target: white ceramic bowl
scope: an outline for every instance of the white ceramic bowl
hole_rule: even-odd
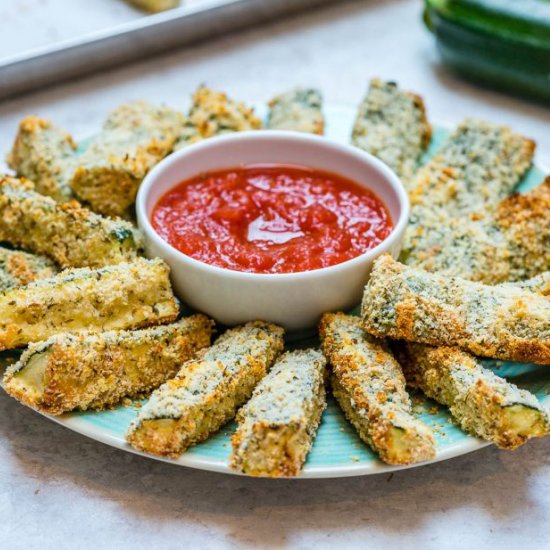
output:
[[[233,325],[255,319],[277,322],[289,331],[300,331],[310,329],[316,325],[323,312],[349,309],[359,303],[374,259],[381,254],[387,252],[395,256],[399,253],[409,214],[408,197],[398,177],[385,165],[373,156],[350,146],[338,144],[321,137],[291,132],[273,131],[252,131],[211,138],[169,155],[148,174],[140,187],[137,199],[137,214],[138,224],[145,234],[147,255],[162,257],[170,265],[172,281],[177,294],[188,305],[211,316],[222,324]],[[386,204],[395,226],[389,237],[376,247],[355,258],[334,266],[311,271],[286,274],[258,274],[235,271],[210,265],[194,259],[180,252],[165,241],[156,233],[150,221],[153,208],[163,195],[177,184],[202,172],[262,163],[280,163],[306,166],[339,174],[373,191]]]

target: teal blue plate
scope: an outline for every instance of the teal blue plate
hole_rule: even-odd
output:
[[[371,474],[398,470],[404,466],[390,466],[380,462],[376,456],[358,437],[333,400],[329,398],[328,409],[324,412],[319,430],[301,477],[308,478],[322,478]],[[74,413],[51,419],[70,429],[94,439],[126,451],[135,452],[125,441],[125,432],[137,409],[133,406],[120,406],[116,409],[100,412],[90,412]],[[484,441],[467,435],[454,425],[447,409],[418,394],[413,398],[415,415],[434,429],[437,440],[437,455],[433,462],[447,459],[476,450],[489,444]],[[231,422],[207,441],[192,448],[177,459],[152,458],[199,469],[228,473],[235,473],[227,467],[231,449],[230,436],[236,426]],[[550,391],[550,377],[547,367],[507,362],[486,361],[486,365],[498,374],[536,394],[538,398],[548,403]],[[327,123],[326,136],[336,141],[348,143],[355,110],[348,107],[332,106],[326,109]],[[543,181],[543,171],[535,166],[529,171],[518,189],[525,192]],[[427,158],[439,146],[448,132],[438,127],[435,131]],[[293,342],[293,346],[303,346],[315,344],[315,340]]]

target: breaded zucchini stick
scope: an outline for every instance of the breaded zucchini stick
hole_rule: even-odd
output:
[[[193,101],[182,133],[176,146],[179,149],[203,139],[227,133],[259,129],[262,125],[261,120],[254,115],[254,109],[241,102],[237,102],[228,97],[225,93],[213,90],[204,86],[200,86],[193,96]]]
[[[377,157],[393,169],[407,188],[418,167],[420,158],[427,148],[431,139],[431,127],[427,119],[424,103],[420,96],[400,89],[395,82],[385,82],[379,79],[372,79],[367,94],[360,105],[352,133],[352,144]]]
[[[109,115],[101,131],[88,145],[78,159],[78,165],[71,180],[71,186],[78,198],[90,205],[93,210],[101,214],[111,216],[128,216],[133,205],[140,183],[150,169],[164,157],[171,152],[183,126],[184,118],[182,114],[167,107],[157,107],[143,101],[136,101],[119,107]]]
[[[62,267],[96,267],[114,264],[131,260],[144,250],[141,232],[128,222],[104,218],[80,206],[76,201],[60,204],[52,199],[36,192],[29,181],[0,176],[0,240],[49,257],[54,260]]]
[[[435,440],[431,430],[413,416],[410,398],[405,388],[405,379],[398,363],[384,343],[367,334],[361,326],[361,318],[338,313],[325,313],[321,319],[320,334],[323,350],[332,367],[331,382],[333,393],[348,419],[356,429],[361,439],[371,447],[384,462],[391,464],[409,464],[435,458]]]
[[[461,216],[476,213],[483,213],[495,207],[498,203],[512,192],[532,163],[536,143],[531,140],[512,132],[509,128],[474,119],[465,119],[448,138],[432,159],[417,172],[409,188],[412,211],[422,205],[431,210],[443,208],[447,216]]]
[[[548,238],[550,214],[542,215],[530,212],[526,201],[534,202],[539,194],[545,195],[544,189],[533,190],[527,198],[511,198],[504,200],[513,190],[531,165],[535,147],[534,142],[512,132],[509,128],[471,119],[467,119],[454,131],[434,157],[418,171],[410,187],[411,215],[400,259],[409,265],[454,276],[490,283],[502,282],[508,279],[527,278],[541,271],[538,261],[529,272],[530,259],[536,259],[535,249],[545,249],[541,242]],[[521,225],[516,233],[506,219],[511,217]],[[523,233],[531,228],[537,228],[524,238]],[[517,253],[519,259],[510,262]]]
[[[520,281],[535,276],[544,271],[550,270],[550,176],[543,183],[526,194],[515,194],[500,203],[495,215],[495,221],[506,242],[506,252],[505,256],[510,266],[506,279],[510,281]]]
[[[539,437],[550,433],[550,419],[548,413],[533,394],[516,386],[483,367],[475,357],[456,348],[444,347],[435,348],[420,344],[404,343],[404,354],[400,359],[408,384],[422,390],[426,395],[443,404],[448,406],[451,413],[465,431],[494,443],[501,448],[514,449],[522,445],[531,437]]]
[[[8,165],[15,171],[18,176],[32,180],[37,191],[58,201],[66,201],[71,199],[73,195],[69,182],[75,167],[75,154],[76,144],[71,135],[56,126],[49,121],[35,116],[27,116],[20,124],[17,136],[7,159]]]
[[[275,130],[288,130],[323,135],[325,123],[322,111],[322,96],[319,90],[311,88],[296,88],[275,97],[269,103],[269,111],[267,124],[267,128]]]
[[[239,411],[237,416],[238,428],[232,438],[233,453],[231,459],[231,466],[235,469],[253,476],[280,477],[298,476],[312,445],[323,411],[326,407],[325,376],[326,359],[319,350],[309,349],[289,352],[280,357],[269,373],[255,388],[251,398]]]
[[[545,182],[526,194],[515,194],[499,203],[494,212],[472,217],[466,216],[455,218],[446,217],[445,211],[441,211],[439,224],[411,226],[408,231],[401,259],[406,264],[451,277],[456,276],[489,284],[496,284],[507,281],[518,281],[535,276],[542,271],[550,270],[550,177]],[[434,212],[423,217],[429,220]]]
[[[457,278],[450,278],[405,266],[386,254],[375,261],[369,282],[365,288],[362,306],[363,327],[372,335],[435,345],[457,346],[474,354],[498,359],[550,364],[550,300],[546,297],[518,288],[485,285]]]
[[[12,288],[25,285],[36,280],[53,277],[59,271],[54,263],[45,257],[16,250],[11,250],[0,246],[0,292]]]
[[[85,268],[64,272],[53,278],[40,280],[23,287],[7,290],[0,294],[0,350],[17,348],[32,342],[44,340],[55,334],[62,332],[106,331],[111,330],[137,328],[174,321],[178,313],[178,307],[170,286],[168,266],[160,259],[150,260],[138,259],[131,263],[120,264],[94,270]]]
[[[177,457],[189,447],[206,439],[234,416],[239,408],[250,396],[255,386],[265,375],[283,349],[283,329],[273,324],[256,321],[228,330],[202,356],[183,365],[177,376],[156,390],[130,426],[127,436],[128,442],[138,450],[164,456]]]
[[[117,403],[124,397],[134,397],[156,388],[177,373],[183,362],[190,359],[198,350],[210,344],[213,322],[203,315],[194,315],[168,325],[133,331],[113,331],[96,334],[57,334],[47,340],[31,344],[17,363],[8,368],[3,380],[4,389],[11,395],[26,405],[43,412],[56,415],[76,409],[101,409]]]

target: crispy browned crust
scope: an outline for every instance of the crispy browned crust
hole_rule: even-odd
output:
[[[55,276],[58,270],[54,263],[45,257],[24,252],[0,247],[0,290],[5,290],[17,286],[23,286],[36,280]]]
[[[261,358],[254,358],[250,357],[248,363],[246,372],[239,376],[228,379],[227,383],[215,390],[208,400],[211,410],[194,410],[192,414],[184,415],[176,419],[160,419],[173,421],[173,426],[169,431],[160,434],[155,424],[159,419],[144,419],[137,430],[131,431],[127,437],[128,442],[135,448],[148,453],[175,458],[182,454],[186,449],[208,439],[210,435],[234,416],[238,408],[250,395],[254,386],[267,372],[265,361]],[[197,360],[192,360],[181,367],[180,375],[165,383],[174,392],[188,384],[188,376],[197,368]],[[204,423],[208,425],[202,429],[196,430],[195,425]],[[183,438],[181,433],[193,433],[192,437]]]
[[[63,267],[100,267],[130,261],[143,252],[143,239],[140,231],[128,222],[102,217],[81,206],[77,201],[58,203],[51,198],[36,192],[33,184],[29,180],[0,176],[0,240],[36,253],[46,255]]]
[[[420,389],[430,397],[447,406],[462,428],[469,433],[493,442],[500,448],[512,450],[522,445],[531,437],[540,437],[549,433],[550,425],[548,414],[535,396],[524,390],[519,389],[482,366],[476,358],[467,353],[456,348],[442,346],[436,348],[421,344],[398,344],[398,356],[409,385]],[[530,421],[519,428],[511,420],[510,411],[514,408],[521,408],[531,414]]]
[[[447,278],[405,266],[386,254],[376,260],[363,300],[362,312],[365,329],[374,336],[392,338],[435,345],[458,346],[475,354],[498,359],[550,364],[550,303],[546,297],[519,288],[511,289],[505,286],[490,286],[457,278]]]
[[[169,380],[153,393],[148,403],[140,410],[137,418],[132,422],[126,437],[128,442],[135,448],[144,452],[176,458],[189,447],[205,440],[236,414],[237,410],[250,396],[255,386],[265,375],[283,348],[283,329],[273,324],[255,321],[227,331],[208,349],[183,365],[175,378]],[[242,353],[243,345],[248,351]]]
[[[391,464],[409,464],[431,459],[435,456],[435,442],[431,430],[412,415],[412,405],[405,387],[405,380],[399,364],[382,341],[376,340],[361,330],[361,319],[340,313],[324,313],[320,325],[320,336],[323,350],[332,367],[331,384],[333,393],[347,418],[356,429],[361,439],[375,451],[384,462]]]
[[[230,460],[230,467],[253,476],[278,477],[296,477],[300,472],[312,445],[323,411],[326,407],[325,387],[326,369],[326,359],[319,350],[297,350],[284,354],[276,363],[255,389],[251,398],[239,411],[237,415],[238,428],[231,438],[233,451]]]
[[[111,330],[139,328],[174,321],[179,311],[170,283],[168,266],[160,259],[152,260],[138,259],[131,263],[114,265],[95,270],[83,269],[67,271],[49,279],[41,279],[23,287],[13,288],[0,293],[0,350],[15,348],[46,339],[60,332],[101,332]]]
[[[515,194],[501,202],[498,207],[495,218],[496,222],[506,238],[511,274],[507,279],[518,280],[532,277],[543,271],[550,270],[550,176],[544,182],[526,194]]]
[[[402,180],[406,188],[410,184],[417,169],[421,157],[430,142],[432,130],[427,118],[424,102],[419,95],[400,89],[396,83],[375,78],[370,81],[369,90],[359,106],[358,112],[352,131],[352,141],[353,145],[372,154],[390,166]]]
[[[183,319],[177,323],[143,330],[74,335],[68,334],[56,335],[48,341],[32,344],[28,352],[21,357],[22,366],[16,365],[5,374],[3,385],[8,393],[26,405],[49,414],[58,415],[75,409],[88,410],[101,410],[118,402],[124,397],[135,397],[152,390],[177,373],[183,362],[191,359],[198,350],[209,345],[214,323],[201,313]],[[44,370],[44,393],[37,399],[23,384],[17,383],[17,375],[34,353],[47,353],[47,363]]]
[[[40,193],[50,196],[56,200],[61,201],[69,200],[73,196],[68,182],[74,166],[76,144],[71,135],[60,129],[47,120],[36,116],[27,116],[20,123],[17,135],[11,150],[7,157],[7,163],[19,176],[31,179]]]
[[[109,216],[131,217],[132,209],[140,183],[151,168],[171,152],[183,126],[184,118],[182,114],[164,106],[156,107],[144,101],[134,101],[120,106],[109,114],[100,133],[90,140],[82,154],[78,157],[78,165],[71,179],[71,185],[77,197],[89,205],[95,212]]]
[[[213,90],[201,84],[193,95],[191,107],[187,117],[183,131],[175,148],[178,149],[207,138],[227,133],[260,129],[263,123],[254,113],[254,109],[241,102],[233,100],[224,92]]]

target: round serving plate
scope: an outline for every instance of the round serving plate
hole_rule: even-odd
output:
[[[455,457],[485,447],[489,443],[464,433],[453,422],[447,410],[419,394],[413,394],[414,414],[434,430],[437,442],[437,455],[434,460],[409,466],[392,466],[382,463],[372,451],[357,436],[354,429],[346,420],[334,400],[330,397],[311,451],[300,478],[326,478],[373,474],[419,466]],[[139,406],[123,405],[111,410],[96,412],[79,412],[48,418],[74,431],[111,446],[157,460],[198,469],[235,474],[227,465],[231,450],[230,435],[235,431],[235,424],[231,422],[205,442],[190,449],[177,459],[170,459],[139,453],[125,442],[125,433]],[[542,402],[550,403],[550,377],[547,367],[528,364],[494,361],[484,361],[485,365],[491,368],[499,375],[535,394]],[[329,105],[324,109],[326,117],[326,138],[348,144],[355,113],[355,108]],[[542,182],[545,176],[541,167],[533,167],[520,184],[519,190],[526,191]],[[436,127],[426,159],[434,152],[448,133],[443,127]],[[305,347],[319,344],[315,339],[292,341],[291,347]],[[257,109],[262,115],[264,109]]]

